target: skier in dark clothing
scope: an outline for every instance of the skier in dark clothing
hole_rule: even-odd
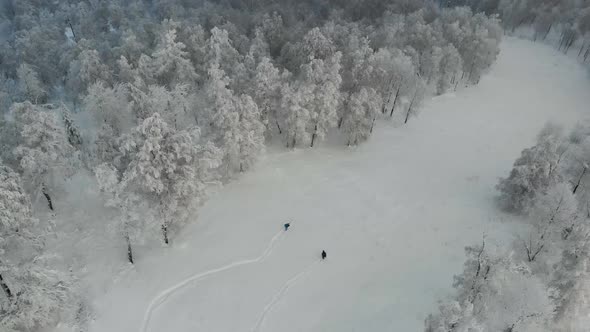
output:
[[[290,223],[285,223],[284,226],[285,231],[287,231],[290,226]]]
[[[323,250],[321,254],[322,260],[324,260],[327,256],[326,252]]]

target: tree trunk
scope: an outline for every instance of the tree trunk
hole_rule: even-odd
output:
[[[559,44],[558,51],[561,51],[565,38],[565,36],[566,32],[564,32],[566,31],[562,32],[562,34],[560,38]]]
[[[565,240],[569,239],[568,238],[571,234],[574,228],[574,224],[569,225],[571,226],[565,227],[562,231],[562,238]]]
[[[390,114],[390,117],[392,117],[394,112],[397,101],[399,96],[400,89],[398,86],[398,89],[397,89],[393,103]]]
[[[72,36],[75,42],[77,43],[78,41],[76,37],[76,35],[71,22],[68,18],[67,21],[67,22],[71,30],[72,34]]]
[[[127,232],[124,236],[127,246],[127,255],[128,261],[132,264],[134,264],[133,253],[130,238],[128,233]]]
[[[282,131],[280,126],[278,122],[278,120],[275,120],[276,125],[279,131],[279,134],[282,134]]]
[[[163,239],[165,244],[169,244],[168,234],[168,230],[167,225],[164,224],[161,226],[163,234]]]
[[[578,180],[576,184],[573,189],[573,194],[576,194],[576,192],[578,189],[585,174],[588,168],[584,167],[583,171]]]
[[[314,147],[314,145],[315,139],[317,135],[317,131],[318,127],[316,123],[314,133],[312,134],[312,138],[310,147]]]
[[[51,211],[54,211],[54,209],[53,205],[52,200],[48,192],[47,193],[47,188],[45,184],[42,184],[42,193],[46,199],[48,203],[48,206]]]
[[[475,67],[475,62],[473,61],[470,68],[468,76],[468,83],[470,83],[472,81],[473,71]]]
[[[586,61],[590,53],[590,45],[586,50],[585,54],[584,55],[584,62]]]
[[[370,130],[371,135],[373,133],[374,125],[376,120],[376,116],[374,116],[372,122]]]
[[[344,117],[342,117],[344,116],[340,117],[338,124],[338,129],[341,129],[343,122]]]
[[[542,245],[540,245],[533,253],[532,248],[526,247],[527,256],[528,262],[533,262],[536,258],[539,253],[540,253],[544,246],[544,244]]]
[[[388,105],[391,99],[391,94],[392,96],[391,92],[388,96],[387,100],[382,106],[382,114],[385,114],[387,109],[387,105]]]
[[[406,124],[408,122],[410,114],[411,114],[412,108],[416,97],[416,93],[415,93],[409,106],[408,109],[405,119],[404,124]]]
[[[1,274],[0,275],[0,287],[2,288],[6,295],[8,299],[12,299],[13,296],[11,291],[7,284],[5,282]]]
[[[564,54],[568,54],[567,53],[575,41],[575,34],[574,36],[573,32],[568,40],[564,53]]]
[[[582,53],[585,46],[584,42],[583,44],[582,42],[582,46],[581,46],[577,57],[580,57]]]
[[[544,35],[543,40],[545,40],[550,32],[552,27],[552,24],[550,24],[547,30]]]

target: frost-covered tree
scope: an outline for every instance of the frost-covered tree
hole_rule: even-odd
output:
[[[500,201],[504,208],[516,212],[524,212],[531,207],[534,199],[538,194],[543,193],[554,184],[561,182],[562,176],[562,171],[561,164],[564,155],[567,151],[567,146],[563,144],[561,129],[549,124],[539,136],[537,145],[522,151],[521,155],[515,162],[512,170],[510,174],[507,178],[501,179],[497,187],[501,194]]]
[[[371,60],[372,64],[375,69],[375,78],[379,85],[376,89],[382,89],[380,94],[384,97],[382,113],[388,113],[391,118],[394,114],[395,110],[400,108],[402,99],[412,98],[415,87],[418,83],[415,68],[410,57],[397,50],[391,51],[386,49],[382,49],[375,53]]]
[[[232,91],[228,88],[229,80],[223,71],[218,66],[214,65],[209,71],[209,76],[206,88],[207,94],[210,99],[209,111],[211,119],[210,122],[210,129],[216,143],[221,149],[224,155],[224,166],[226,169],[226,174],[230,174],[239,168],[239,157],[240,151],[239,143],[241,139],[241,134],[239,126],[239,114],[236,105],[236,99]]]
[[[550,285],[554,290],[553,297],[554,301],[557,305],[555,316],[557,331],[577,331],[582,329],[589,324],[590,305],[590,289],[588,284],[590,241],[590,225],[587,219],[583,219],[571,229],[566,240],[567,244],[563,250],[561,259],[558,263],[558,268],[555,269],[553,279]]]
[[[206,61],[206,68],[208,70],[216,65],[227,74],[233,76],[239,64],[242,60],[240,55],[233,45],[226,30],[215,27],[211,31],[211,35],[208,41],[205,55]]]
[[[297,146],[307,144],[311,141],[311,136],[308,131],[307,128],[311,120],[311,116],[310,112],[306,107],[313,92],[309,89],[310,85],[295,87],[291,84],[285,84],[282,89],[281,109],[283,114],[284,124],[284,129],[287,147],[295,148]]]
[[[17,331],[29,331],[37,329],[42,326],[55,326],[61,319],[70,320],[78,300],[73,293],[73,282],[68,275],[55,269],[48,267],[49,262],[42,256],[38,256],[20,266],[13,277],[9,280],[16,295],[6,303],[0,305],[0,328]]]
[[[111,164],[121,170],[125,163],[121,160],[121,154],[119,150],[119,137],[131,127],[135,120],[135,115],[132,110],[136,105],[130,99],[130,95],[128,86],[119,84],[112,87],[108,87],[103,83],[98,82],[90,86],[87,94],[82,101],[82,109],[90,115],[96,121],[96,135],[90,150],[92,157],[89,162],[91,168],[106,162]]]
[[[158,112],[163,117],[165,121],[171,124],[176,128],[187,128],[194,124],[198,119],[198,114],[193,113],[191,96],[188,85],[177,84],[170,88],[160,85],[139,86],[132,84],[128,84],[127,87],[129,93],[130,105],[132,112],[137,118],[142,120]]]
[[[46,259],[42,254],[42,241],[38,233],[36,225],[37,221],[32,214],[30,200],[21,183],[20,177],[8,167],[0,165],[0,287],[4,295],[0,297],[0,328],[9,331],[29,331],[44,326],[50,326],[58,322],[60,313],[66,313],[72,306],[71,282],[68,277],[55,269],[47,268]]]
[[[176,32],[174,28],[163,33],[156,49],[152,55],[152,60],[153,74],[159,81],[162,84],[173,86],[180,83],[184,84],[193,82],[198,78],[190,59],[184,43],[177,41]]]
[[[204,28],[200,25],[190,25],[183,27],[180,31],[180,36],[187,36],[182,40],[186,46],[186,50],[198,76],[198,82],[201,83],[206,77],[206,66],[205,66],[207,46],[207,37]]]
[[[98,51],[91,49],[81,51],[76,60],[72,61],[69,68],[67,82],[68,88],[73,92],[77,94],[86,92],[89,86],[100,81],[106,82],[110,81],[111,75],[109,68],[102,62]]]
[[[31,194],[35,195],[40,189],[47,200],[49,208],[53,211],[54,205],[50,195],[50,186],[58,180],[59,175],[67,174],[73,149],[68,140],[68,136],[57,112],[50,109],[45,109],[27,102],[14,104],[11,111],[20,133],[21,139],[20,145],[13,150],[19,161],[20,171],[26,179],[26,186]]]
[[[73,148],[80,150],[83,143],[82,135],[79,128],[75,122],[70,111],[66,107],[62,106],[61,109],[62,117],[67,136],[68,141]]]
[[[572,192],[577,195],[580,202],[588,202],[590,181],[589,173],[590,157],[590,137],[587,126],[580,125],[573,129],[567,143],[567,153],[564,157],[564,169],[563,173],[565,178],[569,179],[569,182],[572,186]],[[580,206],[587,206],[587,204],[583,204]]]
[[[340,85],[342,81],[340,74],[340,65],[341,53],[337,52],[336,54],[325,61],[320,59],[312,59],[311,62],[302,66],[303,81],[304,89],[312,92],[308,103],[304,106],[308,108],[312,120],[310,125],[311,135],[311,147],[313,147],[316,139],[323,139],[331,128],[336,127],[338,120],[338,115],[337,111],[341,102]]]
[[[425,79],[429,85],[435,78],[440,76],[441,65],[441,61],[443,57],[443,51],[439,46],[435,46],[428,52],[423,53],[420,58],[420,72],[421,76]]]
[[[491,66],[499,53],[498,43],[501,37],[501,31],[494,22],[489,20],[482,14],[476,14],[474,17],[475,25],[473,34],[468,39],[463,46],[464,50],[464,72],[468,80],[473,83],[478,83],[484,71]]]
[[[263,57],[258,65],[256,69],[256,74],[254,80],[254,89],[253,93],[254,99],[260,110],[261,114],[261,120],[269,132],[272,128],[276,127],[278,134],[282,134],[282,130],[279,121],[279,111],[282,95],[281,95],[283,84],[284,86],[288,73],[281,74],[278,68],[273,65],[269,58]]]
[[[440,61],[440,76],[437,83],[437,94],[443,94],[458,83],[460,73],[463,66],[463,61],[457,49],[452,45],[450,45],[442,49],[442,57]]]
[[[423,101],[426,93],[426,89],[425,82],[418,78],[417,77],[412,88],[413,91],[409,101],[409,103],[405,113],[404,119],[404,123],[408,122],[410,117],[416,115],[420,105]]]
[[[116,210],[117,216],[113,221],[115,230],[120,234],[125,242],[127,253],[127,259],[132,265],[134,262],[133,247],[133,243],[141,241],[152,225],[149,223],[150,218],[145,215],[146,207],[146,202],[141,200],[139,195],[132,191],[127,190],[126,183],[120,180],[121,174],[117,169],[108,163],[104,163],[97,166],[94,171],[100,190],[105,196],[105,206]]]
[[[155,209],[160,222],[164,242],[169,244],[169,233],[171,226],[178,226],[184,222],[193,204],[198,204],[204,200],[206,191],[206,184],[215,177],[215,170],[220,164],[220,151],[209,143],[200,144],[200,133],[198,128],[176,131],[159,116],[156,112],[150,117],[146,119],[129,134],[125,136],[121,148],[130,161],[122,177],[122,181],[126,186],[126,190],[137,192]]]
[[[141,54],[138,60],[136,68],[139,77],[135,79],[134,83],[149,84],[155,84],[156,80],[154,76],[153,65],[153,59],[149,56],[145,54]]]
[[[546,246],[548,242],[553,242],[563,236],[567,236],[568,230],[572,230],[577,220],[578,206],[577,201],[569,185],[563,183],[559,183],[548,189],[546,193],[541,193],[536,198],[532,209],[530,213],[534,228],[528,239],[522,242],[526,253],[527,261],[533,262]]]
[[[17,72],[18,82],[19,86],[19,90],[24,100],[30,100],[34,103],[43,102],[47,95],[47,93],[39,79],[37,74],[31,66],[27,64],[23,64],[18,67]]]
[[[125,129],[131,125],[133,117],[131,113],[131,105],[129,101],[129,97],[128,88],[124,85],[117,84],[113,87],[109,87],[105,84],[101,82],[97,82],[88,88],[88,92],[82,102],[82,108],[94,118],[99,126],[106,125],[114,130],[116,135],[120,135]]]
[[[342,82],[341,90],[344,96],[343,101],[343,107],[339,107],[339,119],[338,128],[341,128],[345,117],[350,109],[347,105],[350,101],[346,98],[350,98],[361,89],[372,89],[376,94],[383,91],[382,80],[381,74],[378,78],[376,74],[377,69],[372,62],[373,50],[369,45],[369,40],[365,37],[360,37],[358,30],[353,30],[350,36],[338,38],[338,40],[343,39],[346,46],[341,46],[344,50],[343,54],[341,70]],[[383,96],[377,95],[378,101],[381,102]]]
[[[279,15],[276,11],[271,14],[267,13],[263,15],[261,22],[261,30],[264,35],[267,42],[268,42],[270,54],[275,57],[279,55],[282,47],[285,41],[285,37],[286,31],[283,20],[280,14]]]
[[[19,31],[4,43],[6,48],[11,48],[18,51],[18,57],[14,57],[20,61],[11,62],[9,57],[7,57],[8,65],[13,65],[12,71],[22,62],[26,63],[35,68],[41,81],[53,84],[60,83],[63,73],[67,68],[70,57],[68,53],[69,49],[65,44],[66,40],[65,35],[58,25],[50,18],[56,18],[48,15],[43,19],[35,19],[37,15],[31,16],[26,9],[20,17],[22,19],[26,18],[29,20],[24,20],[15,28]],[[13,42],[8,42],[12,39]]]
[[[335,51],[335,47],[332,40],[328,37],[318,28],[314,28],[308,31],[303,38],[302,45],[302,49],[306,57],[311,58],[317,59],[326,60],[330,57],[332,57]]]
[[[120,82],[125,83],[133,83],[138,75],[137,70],[130,64],[128,60],[125,56],[121,56],[117,61],[118,73],[118,78]]]
[[[373,89],[369,88],[369,89],[362,88],[359,92],[353,93],[348,100],[346,105],[347,109],[347,115],[343,121],[343,128],[348,136],[348,145],[356,145],[368,138],[372,132],[376,117],[381,108],[381,99]]]
[[[141,39],[141,33],[128,28],[121,32],[121,41],[120,45],[118,49],[118,53],[120,54],[119,58],[123,57],[124,58],[134,64],[138,64],[136,62],[142,54],[146,53],[149,45],[146,44],[144,40]]]
[[[0,118],[0,160],[6,165],[14,169],[18,169],[19,165],[18,157],[14,154],[14,147],[18,145],[20,140],[19,128],[14,121],[9,121],[8,119]]]
[[[429,316],[426,321],[425,331],[432,332],[455,331],[524,331],[533,332],[547,329],[547,324],[553,309],[548,290],[540,279],[536,277],[526,265],[517,262],[511,253],[505,257],[488,255],[485,242],[480,246],[466,247],[468,257],[463,273],[455,277],[454,286],[458,292],[456,299],[448,303],[442,305],[438,314]]]
[[[237,101],[237,111],[239,115],[239,130],[240,134],[239,149],[239,170],[242,172],[250,168],[258,158],[264,149],[264,132],[265,128],[260,118],[260,112],[257,105],[251,97],[247,95],[241,95]]]
[[[6,296],[9,300],[13,298],[14,292],[6,281],[7,278],[6,273],[15,272],[8,269],[17,263],[12,261],[11,256],[22,246],[36,246],[31,230],[36,222],[32,215],[29,197],[22,187],[20,177],[8,167],[0,165],[0,204],[1,208],[0,217],[0,252],[3,258],[0,263],[3,267],[0,273],[0,285]]]

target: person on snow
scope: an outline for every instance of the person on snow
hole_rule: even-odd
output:
[[[326,252],[323,250],[321,254],[322,260],[324,260],[327,256]]]
[[[290,223],[285,223],[284,226],[285,231],[287,231],[290,226]]]

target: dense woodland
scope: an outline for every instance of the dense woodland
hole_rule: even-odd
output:
[[[523,222],[527,231],[518,237],[510,247],[502,248],[486,245],[485,234],[481,243],[466,248],[467,260],[462,274],[456,276],[453,284],[457,291],[456,298],[441,305],[439,313],[427,317],[425,332],[458,331],[586,331],[590,325],[589,311],[590,305],[590,176],[590,126],[586,123],[569,130],[549,123],[539,134],[535,145],[522,151],[508,176],[500,180],[497,186],[499,207],[515,217],[513,222]],[[590,1],[521,1],[473,0],[469,1],[447,1],[449,5],[464,4],[491,14],[498,13],[506,30],[532,29],[531,38],[536,41],[545,40],[551,33],[558,38],[549,42],[564,53],[576,56],[580,62],[586,62],[590,53]]]
[[[453,301],[442,306],[439,314],[428,318],[426,331],[584,331],[589,325],[588,311],[590,300],[590,178],[588,167],[590,160],[590,126],[580,125],[567,132],[561,127],[549,124],[539,134],[536,145],[522,151],[509,175],[498,183],[499,205],[508,212],[521,216],[512,222],[525,222],[527,231],[520,235],[511,247],[489,249],[484,238],[480,244],[466,248],[467,259],[464,272],[455,278],[454,286],[458,289],[458,297]]]
[[[186,222],[197,220],[197,213],[208,192],[253,167],[267,145],[276,145],[286,149],[315,147],[331,135],[343,145],[356,145],[368,139],[381,121],[393,121],[401,126],[416,115],[424,98],[476,82],[497,57],[502,31],[497,18],[471,12],[467,7],[441,9],[436,2],[408,0],[374,1],[274,1],[270,0],[226,1],[141,1],[137,0],[77,1],[6,0],[2,2],[0,28],[0,282],[0,326],[3,331],[33,331],[60,323],[83,329],[92,312],[89,302],[93,265],[103,269],[136,262],[138,250],[148,251],[172,244]],[[113,257],[100,251],[109,246],[119,253]]]
[[[590,55],[590,2],[579,0],[388,0],[313,0],[141,1],[137,0],[83,1],[2,0],[0,12],[0,323],[1,331],[35,331],[61,322],[83,330],[92,313],[90,284],[97,282],[88,263],[113,272],[153,250],[166,250],[187,222],[198,222],[198,210],[211,191],[252,168],[268,145],[283,149],[312,148],[327,141],[353,146],[364,142],[386,120],[402,125],[416,115],[424,98],[476,83],[496,59],[503,31],[532,28],[535,41],[558,35],[558,49],[575,53],[584,62]],[[465,271],[455,279],[458,297],[426,320],[426,331],[571,331],[589,324],[580,308],[588,307],[588,261],[590,173],[588,166],[590,128],[582,125],[568,132],[552,124],[541,132],[536,145],[523,151],[510,174],[498,184],[500,206],[526,222],[529,233],[504,252],[493,252],[485,241],[466,249]],[[103,247],[114,247],[116,255],[102,254]]]
[[[469,6],[476,12],[484,12],[491,15],[496,14],[500,16],[505,29],[512,32],[520,28],[532,28],[532,37],[534,41],[544,40],[552,33],[558,36],[557,41],[558,49],[566,53],[571,50],[577,52],[577,56],[586,62],[590,56],[590,2],[586,0],[442,0],[441,4],[451,7],[458,6]]]

